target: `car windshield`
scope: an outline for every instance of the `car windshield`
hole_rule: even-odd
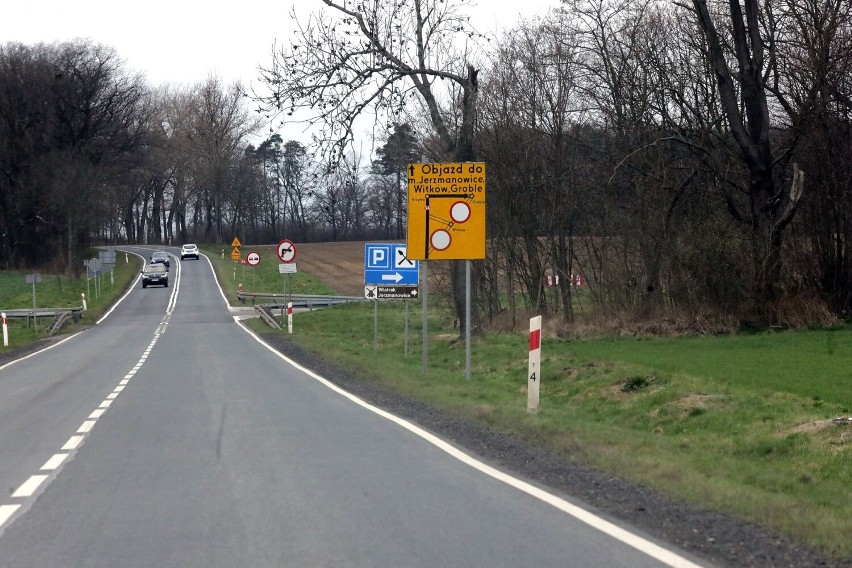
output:
[[[167,253],[156,252],[152,255],[151,259],[167,259],[168,257]]]
[[[145,273],[149,273],[164,272],[164,268],[160,265],[158,264],[154,264],[152,265],[146,265],[143,269]]]

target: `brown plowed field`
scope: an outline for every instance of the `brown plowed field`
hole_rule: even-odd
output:
[[[296,245],[297,254],[296,263],[299,270],[308,274],[344,295],[351,295],[362,296],[364,292],[364,259],[365,243],[361,241],[345,242],[307,243]]]
[[[351,241],[347,242],[302,243],[295,243],[296,251],[295,262],[299,271],[308,274],[337,291],[342,295],[362,296],[364,292],[364,267],[365,241]],[[274,259],[276,255],[276,246],[270,246],[267,251],[260,252],[269,256]],[[392,242],[398,243],[402,241],[369,241],[372,242]],[[268,247],[255,247],[263,250]]]

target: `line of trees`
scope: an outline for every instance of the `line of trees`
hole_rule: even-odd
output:
[[[723,317],[759,323],[799,324],[827,320],[849,311],[852,280],[849,245],[852,93],[852,5],[834,0],[713,1],[695,0],[687,4],[653,1],[570,0],[562,11],[518,28],[502,41],[484,93],[480,157],[493,164],[510,164],[489,172],[489,186],[508,207],[492,218],[496,235],[524,245],[499,247],[509,251],[500,268],[518,274],[535,310],[557,309],[569,322],[573,317],[568,274],[582,272],[591,278],[594,303],[612,314],[644,319],[676,316],[692,321]],[[559,295],[545,295],[542,276],[548,269],[563,276]]]
[[[563,0],[560,8],[488,40],[468,26],[464,0],[352,3],[322,0],[328,11],[314,14],[274,55],[263,74],[268,93],[247,97],[239,85],[223,85],[216,77],[193,87],[153,89],[127,71],[114,50],[89,43],[0,46],[0,264],[17,267],[56,263],[71,271],[91,243],[226,242],[236,234],[248,242],[402,238],[407,162],[484,160],[488,165],[488,258],[473,267],[477,312],[493,322],[530,312],[554,314],[570,325],[580,310],[619,321],[671,319],[695,326],[728,321],[792,324],[829,320],[850,311],[852,285],[852,5],[844,0]],[[310,147],[274,134],[259,136],[270,121],[305,115],[315,138]],[[369,109],[379,118],[373,157],[354,152],[359,120]],[[446,294],[461,311],[459,263],[447,263]],[[590,293],[577,302],[571,276],[583,273]],[[558,287],[546,287],[546,276],[560,276]]]
[[[271,132],[265,140],[259,134],[268,123],[260,113],[249,108],[249,99],[239,84],[224,84],[215,75],[193,86],[152,88],[142,77],[131,72],[114,49],[85,40],[29,46],[15,43],[0,46],[0,268],[45,268],[71,272],[80,271],[89,247],[96,244],[208,242],[230,242],[237,233],[247,242],[275,242],[285,237],[301,241],[399,237],[405,214],[400,208],[402,185],[390,188],[380,174],[373,180],[359,171],[365,168],[354,159],[332,172],[303,144]],[[387,174],[404,156],[396,154],[395,136],[402,136],[409,146],[417,144],[409,128],[401,127],[398,135],[391,131],[387,155],[377,161],[377,171]]]
[[[329,148],[339,155],[351,138],[353,119],[369,107],[394,118],[407,111],[420,134],[428,161],[484,160],[488,166],[488,259],[476,265],[477,307],[490,316],[514,311],[519,302],[527,311],[559,314],[568,323],[576,317],[571,274],[583,273],[589,283],[594,314],[633,319],[674,319],[690,322],[750,321],[757,324],[825,321],[849,311],[852,270],[849,251],[852,82],[852,4],[841,0],[563,0],[561,9],[515,27],[479,54],[472,46],[482,38],[465,22],[465,0],[357,3],[322,0],[327,9],[308,18],[291,44],[278,51],[264,76],[272,94],[261,99],[269,109],[290,113],[311,110]],[[456,268],[449,273],[457,315],[463,313]],[[547,274],[561,277],[555,290],[545,289]]]

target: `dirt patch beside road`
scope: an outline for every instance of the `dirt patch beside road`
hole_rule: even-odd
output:
[[[348,242],[305,243],[296,245],[297,254],[296,263],[299,271],[309,274],[324,284],[336,290],[343,295],[363,296],[364,290],[364,249],[365,243],[361,241]]]

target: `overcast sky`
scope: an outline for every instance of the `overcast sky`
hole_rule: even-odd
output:
[[[28,44],[85,38],[114,47],[130,68],[144,72],[151,84],[169,83],[195,84],[214,72],[227,83],[237,79],[246,84],[256,80],[258,65],[267,65],[271,60],[271,49],[275,39],[285,38],[291,25],[289,14],[294,2],[305,14],[323,6],[321,0],[251,0],[247,1],[147,0],[140,2],[118,2],[113,0],[6,0],[0,12],[0,43],[19,41]],[[471,20],[480,31],[491,31],[512,26],[521,15],[525,18],[543,14],[550,8],[558,6],[560,0],[478,0],[477,6],[470,9]]]

